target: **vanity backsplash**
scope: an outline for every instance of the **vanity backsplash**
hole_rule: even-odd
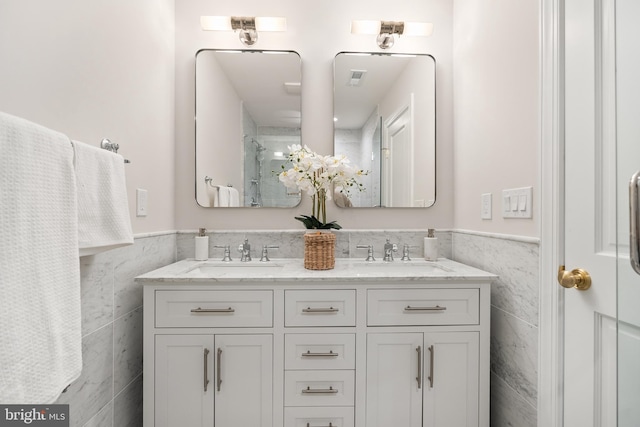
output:
[[[228,230],[224,231],[208,231],[209,241],[209,259],[223,259],[224,249],[215,247],[229,245],[231,249],[231,256],[233,260],[239,259],[240,255],[236,248],[247,239],[251,245],[253,259],[259,259],[261,249],[263,245],[277,246],[277,249],[269,249],[269,257],[274,258],[302,258],[304,254],[304,243],[303,236],[306,230],[261,230],[256,231]],[[392,243],[396,243],[400,252],[404,244],[409,244],[411,258],[422,259],[424,238],[427,234],[427,229],[422,230],[343,230],[335,231],[336,237],[336,258],[367,258],[367,249],[356,249],[357,245],[373,245],[375,259],[382,259],[384,245],[387,239]],[[194,239],[198,232],[194,230],[193,232],[179,232],[177,236],[177,260],[181,260],[195,257],[195,246]],[[436,231],[435,235],[438,239],[439,250],[439,257],[452,258],[451,231]],[[398,252],[398,260],[402,253]]]

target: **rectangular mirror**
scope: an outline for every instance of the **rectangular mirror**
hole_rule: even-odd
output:
[[[299,54],[289,51],[224,50],[203,49],[196,53],[196,83],[195,87],[196,113],[196,201],[202,207],[292,207],[300,204],[301,194],[285,188],[278,180],[277,176],[288,155],[287,145],[301,144],[301,63]]]
[[[366,191],[350,193],[348,198],[335,198],[337,205],[343,207],[430,207],[435,203],[436,195],[435,128],[435,60],[431,55],[419,54],[413,55],[399,54],[342,52],[334,58],[334,155],[347,155],[352,163],[370,172],[361,179]]]

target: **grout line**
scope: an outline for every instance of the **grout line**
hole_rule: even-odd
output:
[[[527,321],[499,307],[492,304],[491,303],[491,308],[495,308],[496,310],[500,311],[509,316],[520,321],[525,324],[537,329],[538,329],[538,326]]]
[[[537,406],[528,401],[525,397],[516,390],[507,382],[493,370],[490,370],[491,374],[496,377],[499,381],[511,391],[526,404],[532,408],[535,412],[537,415]],[[537,399],[537,389],[536,391],[536,401]]]

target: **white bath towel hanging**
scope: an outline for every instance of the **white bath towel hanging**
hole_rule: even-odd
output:
[[[115,153],[79,142],[73,141],[75,152],[75,165],[78,194],[78,235],[80,256],[92,255],[104,251],[127,245],[133,244],[133,237],[130,219],[126,187],[124,158]]]
[[[209,183],[206,183],[207,194],[209,199],[209,207],[218,207],[219,205],[219,200],[218,196],[219,192],[218,187]]]
[[[72,145],[66,136],[20,118],[0,113],[0,241],[2,245],[0,256],[0,401],[4,404],[20,403],[43,404],[54,402],[65,387],[79,376],[82,368],[80,298],[80,275],[78,251],[76,187]]]
[[[229,187],[223,186],[218,186],[218,194],[219,206],[222,207],[229,207],[230,205],[230,194]]]
[[[238,190],[232,187],[228,187],[229,195],[229,207],[239,207],[239,194]]]

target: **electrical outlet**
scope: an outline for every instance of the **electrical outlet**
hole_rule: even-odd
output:
[[[486,193],[481,195],[481,219],[492,219],[492,194],[490,193]]]
[[[146,189],[136,189],[136,217],[146,217],[148,210],[148,194]]]

